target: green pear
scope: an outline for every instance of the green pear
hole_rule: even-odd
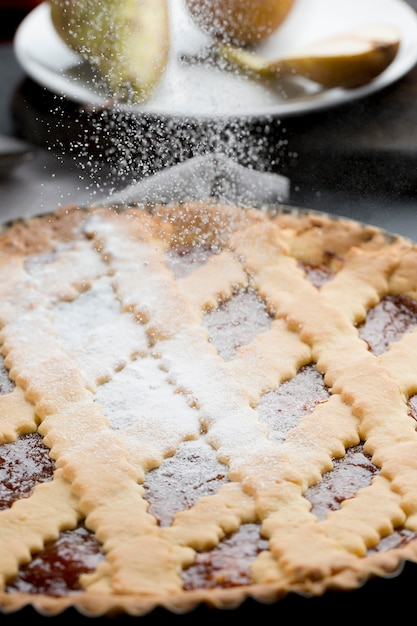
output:
[[[266,59],[254,51],[226,44],[218,44],[218,52],[235,67],[252,76],[256,76],[278,81],[284,77],[303,76],[329,89],[339,87],[349,89],[365,85],[374,79],[390,65],[398,53],[402,34],[396,28],[390,25],[376,23],[360,26],[348,32],[341,33],[330,38],[310,45],[290,56],[277,59]]]
[[[245,47],[259,44],[281,26],[291,12],[296,0],[185,0],[185,5],[196,24],[204,31],[218,39],[223,43],[233,43]]]
[[[50,0],[52,23],[58,34],[67,45],[95,68],[107,84],[110,97],[118,101],[136,104],[147,100],[152,94],[162,77],[168,61],[170,45],[169,12],[167,0]]]

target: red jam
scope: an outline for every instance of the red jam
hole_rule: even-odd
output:
[[[21,566],[19,573],[6,587],[6,591],[10,593],[16,592],[41,593],[56,596],[63,596],[80,591],[79,578],[81,574],[93,572],[105,556],[100,552],[100,547],[93,534],[82,525],[74,530],[63,531],[57,540],[46,545],[43,551],[34,556],[33,560],[26,565]]]
[[[208,329],[211,341],[225,360],[231,360],[236,354],[238,348],[251,342],[257,334],[265,332],[269,329],[273,319],[266,310],[265,304],[253,290],[241,290],[235,294],[227,301],[223,303],[216,309],[207,314],[204,318],[204,322]]]
[[[329,397],[329,393],[324,383],[323,375],[316,369],[315,365],[309,365],[300,369],[295,377],[281,384],[277,390],[268,392],[263,395],[257,407],[261,420],[267,424],[271,441],[282,442],[290,429],[296,427],[301,417],[311,412],[316,404],[325,400]]]
[[[195,563],[182,573],[183,585],[186,590],[194,589],[220,587],[225,588],[235,587],[241,585],[250,584],[250,564],[260,552],[268,548],[268,542],[260,537],[260,525],[254,524],[243,524],[237,532],[222,541],[210,552],[197,554]]]
[[[21,567],[17,576],[6,585],[6,592],[44,593],[58,596],[81,590],[78,581],[80,574],[94,571],[98,564],[104,558],[101,548],[94,535],[83,526],[72,530],[63,531],[57,541],[47,544],[41,552],[35,555],[30,563]],[[52,481],[55,465],[49,454],[49,450],[44,444],[41,436],[37,432],[18,437],[15,442],[0,444],[0,510],[11,507],[16,500],[30,496],[37,483]],[[0,394],[9,393],[13,388],[4,365],[0,362]]]
[[[184,246],[182,247],[178,246],[170,249],[167,255],[167,259],[168,267],[176,278],[180,278],[189,274],[207,261],[209,257],[217,252],[211,248],[203,246],[198,247]]]
[[[387,296],[379,303],[368,312],[365,322],[359,326],[359,334],[361,338],[367,342],[372,353],[378,355],[386,351],[390,343],[397,341],[406,333],[410,331],[417,326],[417,303],[413,300],[404,296]]]
[[[417,395],[413,395],[409,400],[408,407],[409,405],[409,412],[412,417],[417,421]]]
[[[41,436],[36,433],[19,437],[14,443],[6,443],[0,446],[0,510],[10,507],[14,501],[30,495],[37,483],[53,480],[54,464],[49,455],[49,451],[43,443]]]
[[[228,481],[227,476],[228,467],[217,460],[215,450],[201,439],[196,441],[185,441],[178,448],[175,455],[164,460],[160,467],[150,471],[146,475],[144,483],[146,498],[150,503],[149,512],[155,516],[161,526],[169,526],[177,512],[190,508],[202,497],[216,493],[222,484]]]
[[[299,265],[304,271],[308,280],[315,286],[319,288],[325,283],[331,279],[333,275],[332,271],[324,265],[307,263],[308,262],[300,262]]]
[[[322,481],[308,490],[305,495],[312,505],[312,511],[319,520],[323,520],[330,511],[337,510],[343,501],[353,497],[358,490],[369,485],[373,476],[379,473],[378,469],[372,462],[369,456],[363,452],[362,446],[358,445],[347,450],[344,457],[333,461],[333,470],[324,474]]]
[[[0,354],[0,395],[4,395],[12,392],[14,387],[14,383],[10,379],[7,370],[4,365],[4,359]]]

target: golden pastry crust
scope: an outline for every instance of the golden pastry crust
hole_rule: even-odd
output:
[[[179,205],[128,209],[67,207],[53,214],[9,225],[0,235],[0,347],[14,390],[0,396],[0,442],[5,443],[37,430],[56,465],[53,481],[38,484],[30,495],[0,512],[0,553],[1,609],[14,612],[29,603],[45,614],[56,614],[71,606],[88,615],[123,613],[141,616],[159,605],[174,611],[190,611],[201,602],[220,608],[238,606],[248,597],[272,602],[293,591],[316,595],[330,589],[355,589],[369,578],[395,572],[404,558],[417,561],[417,540],[385,551],[375,549],[382,539],[401,527],[417,534],[417,432],[407,402],[417,391],[417,331],[411,331],[379,356],[373,355],[357,331],[370,309],[387,296],[405,295],[416,300],[417,252],[413,243],[358,223],[311,213],[270,215],[254,209],[192,202]],[[173,455],[183,441],[197,441],[202,434],[227,469],[227,481],[216,491],[176,514],[170,524],[160,525],[150,509],[144,482],[148,472]],[[81,520],[101,545],[103,558],[93,572],[82,575],[80,592],[59,596],[9,591],[8,584],[24,564],[65,529],[74,529]],[[185,589],[182,574],[200,554],[209,551],[245,524],[258,524],[268,545],[252,561],[249,582],[241,586]],[[279,442],[272,440],[257,408],[264,394],[276,390],[310,363],[323,375],[329,398],[316,404]],[[228,359],[223,359],[210,340],[202,318],[241,290],[252,290],[264,303],[272,323]],[[306,495],[350,448],[361,443],[378,471],[370,483],[319,521]],[[174,419],[159,397],[167,391],[154,378],[142,392],[143,401],[154,387],[153,412],[140,411],[126,426],[114,429],[106,403],[105,388],[133,363],[161,371],[182,419]],[[83,296],[106,280],[111,287],[116,314],[73,347],[65,339],[65,312]],[[171,249],[192,246],[208,247],[216,252],[186,276],[176,276],[168,261]],[[328,267],[332,277],[319,288],[308,280],[303,263]]]

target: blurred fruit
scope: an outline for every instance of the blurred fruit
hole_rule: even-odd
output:
[[[295,0],[185,0],[188,11],[197,25],[203,30],[217,39],[243,46],[253,45],[267,38],[282,24],[292,10]]]
[[[50,0],[52,22],[58,34],[68,46],[95,67],[107,83],[110,96],[117,100],[130,103],[139,103],[149,98],[162,77],[168,61],[170,42],[168,6],[166,0]]]
[[[301,76],[329,88],[354,88],[367,84],[385,70],[395,58],[399,49],[401,36],[397,29],[385,24],[371,24],[358,27],[354,30],[346,32],[308,46],[289,57],[274,60],[266,59],[251,51],[227,44],[218,44],[218,50],[231,64],[246,73],[272,80],[290,76]]]

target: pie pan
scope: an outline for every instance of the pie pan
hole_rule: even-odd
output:
[[[372,337],[358,334],[361,320],[388,295],[416,300],[415,265],[417,252],[413,242],[367,225],[285,205],[289,181],[249,171],[218,157],[185,164],[115,195],[90,208],[69,207],[53,214],[5,225],[2,233],[1,340],[4,363],[20,393],[18,407],[28,412],[20,427],[15,412],[3,413],[3,443],[13,443],[15,437],[39,430],[56,464],[53,478],[0,513],[0,527],[4,538],[0,563],[9,591],[0,595],[5,621],[26,617],[49,622],[68,617],[82,621],[150,623],[159,619],[182,622],[213,617],[219,621],[249,616],[267,619],[308,610],[309,617],[319,617],[357,599],[377,613],[383,592],[405,608],[417,557],[414,535],[414,427],[412,410],[407,405],[417,390],[413,377],[413,329],[409,329],[383,353],[371,355]],[[144,486],[151,471],[176,456],[177,435],[160,423],[149,448],[149,433],[156,429],[146,410],[140,416],[138,441],[131,423],[113,423],[123,396],[105,417],[118,434],[114,437],[100,413],[108,386],[148,355],[146,346],[129,352],[134,358],[113,363],[104,349],[123,346],[142,324],[148,329],[152,358],[158,359],[177,392],[168,402],[191,400],[181,410],[184,417],[198,409],[202,432],[192,424],[181,432],[181,444],[206,436],[230,469],[230,481],[175,514],[177,527],[153,524],[145,542],[120,547],[118,538],[126,523],[133,535],[151,520],[134,486],[127,503],[112,485],[126,485],[119,469],[128,465],[130,486],[133,467],[142,467]],[[95,598],[106,595],[107,582],[125,574],[119,555],[140,570],[147,542],[175,546],[169,561],[153,556],[148,574],[156,602],[128,603],[129,592],[91,612],[85,597],[64,602],[29,595],[24,602],[13,602],[23,587],[13,588],[6,559],[28,562],[20,544],[35,552],[33,536],[45,542],[53,537],[52,527],[73,528],[79,516],[106,547],[110,561],[89,579]],[[243,525],[261,521],[271,547],[262,546],[253,584],[240,584],[235,578],[217,593],[194,589],[188,602],[181,596],[160,594],[168,567],[176,574],[176,558],[192,563],[195,545],[214,546],[222,540],[199,535],[214,514],[227,537],[239,519]],[[169,293],[178,307],[203,303],[207,313],[240,291],[256,291],[268,305],[276,336],[264,329],[248,344],[238,346],[228,366],[201,336],[193,307],[189,324],[161,293]],[[254,421],[253,406],[261,414],[261,395],[278,390],[312,362],[324,377],[325,387],[332,390],[276,439]],[[72,312],[80,327],[65,328],[69,309],[98,283],[115,287],[125,314],[134,313],[137,323],[111,342],[112,317],[105,319],[106,334],[95,337],[94,350],[101,357],[91,362],[90,341],[66,348],[85,321]],[[207,274],[204,262],[196,279],[171,282],[160,258],[167,241],[175,241],[179,256],[203,234],[220,258],[233,256],[230,286],[221,266]],[[356,447],[368,482],[354,484],[354,491],[320,520],[312,491]],[[48,515],[34,505],[56,480],[54,495],[70,492],[71,498],[46,499]],[[161,273],[159,300],[138,281]],[[132,283],[132,264],[143,234],[146,254]],[[308,272],[327,269],[332,275],[317,286],[304,279]],[[108,503],[100,494],[118,502],[117,515],[101,516]],[[154,320],[144,303],[135,304],[139,292],[159,316]],[[146,389],[135,399],[137,412],[147,403]],[[87,278],[106,266],[104,283]],[[91,321],[98,325],[105,312],[97,305]],[[201,362],[198,351],[201,341],[208,349]],[[130,521],[130,509],[134,509],[142,522]],[[384,550],[383,543],[394,535],[396,543]],[[195,521],[194,514],[201,504],[205,513]],[[234,388],[231,373],[242,377]],[[126,406],[122,403],[123,419],[129,421]],[[234,511],[224,522],[224,510]],[[158,389],[157,378],[149,384]]]

